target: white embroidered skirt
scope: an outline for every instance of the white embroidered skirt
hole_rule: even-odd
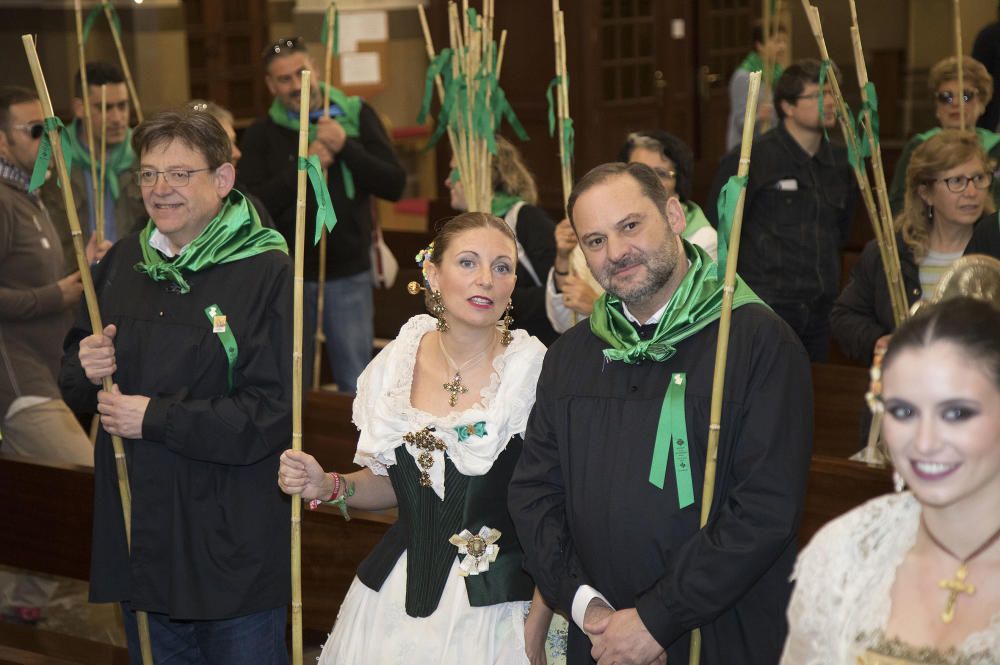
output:
[[[484,607],[470,607],[463,578],[458,575],[458,561],[454,562],[437,609],[430,617],[413,618],[405,613],[406,557],[404,552],[379,591],[373,591],[355,578],[340,609],[337,620],[319,659],[319,665],[396,665],[400,663],[419,663],[423,665],[467,665],[472,662],[488,665],[527,665],[524,642],[524,619],[529,602],[512,602]]]

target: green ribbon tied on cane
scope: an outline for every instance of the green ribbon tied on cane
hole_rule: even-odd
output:
[[[481,437],[486,436],[487,433],[485,425],[485,421],[477,421],[479,422],[458,426],[454,428],[457,434],[459,442],[463,442],[472,436]]]
[[[336,3],[331,2],[327,9],[327,13],[322,24],[320,40],[323,45],[327,45],[329,37],[329,12],[333,12],[333,36],[332,55],[339,55],[339,23],[340,15],[336,8]]]
[[[848,161],[853,168],[859,168],[864,159],[872,156],[872,145],[879,146],[879,131],[878,100],[876,91],[873,83],[869,81],[864,87],[864,96],[862,105],[856,119],[851,111],[847,108],[848,116],[847,123],[853,134],[853,139],[847,142]],[[866,110],[869,121],[865,122]],[[870,134],[872,141],[868,140]]]
[[[87,42],[90,32],[97,17],[104,9],[108,10],[115,30],[118,35],[122,34],[121,20],[114,6],[109,2],[103,2],[91,8],[84,21],[82,38],[84,45]]]
[[[472,31],[477,32],[481,30],[481,28],[478,19],[478,14],[474,8],[470,7],[467,11],[467,18],[469,26]]]
[[[556,111],[553,93],[557,87],[562,83],[562,76],[557,75],[548,84],[545,95],[547,102],[549,136],[554,138],[556,126]]]
[[[824,137],[829,141],[828,131],[825,123],[824,100],[824,91],[829,69],[832,63],[829,59],[822,60],[819,74],[818,83],[818,96],[817,101],[819,125],[823,128]]]
[[[649,476],[649,482],[658,488],[663,489],[667,472],[667,460],[672,452],[679,507],[682,509],[694,503],[694,496],[685,410],[686,373],[673,373],[661,409],[657,430]]]
[[[318,244],[322,234],[324,226],[329,234],[333,230],[337,222],[336,214],[330,196],[329,190],[323,176],[323,171],[317,155],[311,155],[307,158],[298,157],[298,170],[306,172],[317,203],[317,212],[314,239],[314,244]]]
[[[53,150],[49,134],[54,131],[61,134],[65,128],[61,120],[55,116],[47,117],[43,120],[45,131],[42,136],[28,188],[28,192],[33,192],[44,184],[47,172],[52,158]],[[64,159],[68,170],[70,166],[69,154],[64,153]]]
[[[213,331],[217,336],[227,356],[228,368],[227,380],[228,384],[228,391],[232,393],[234,368],[238,357],[238,346],[226,316],[217,304],[213,304],[205,308],[204,312],[211,323]]]
[[[573,118],[563,118],[562,134],[559,138],[562,143],[562,158],[564,164],[569,164],[573,159],[573,151],[575,147],[576,139],[576,132],[573,128]],[[549,136],[556,136],[556,116],[555,105],[552,100],[552,92],[561,85],[563,85],[563,76],[557,76],[549,82],[549,86],[545,91],[545,98],[549,105]],[[565,85],[569,89],[569,75],[567,75]]]
[[[747,186],[748,176],[741,176],[735,175],[730,177],[720,193],[717,203],[718,220],[717,267],[717,279],[724,280],[728,255],[729,241],[737,205],[741,191]]]

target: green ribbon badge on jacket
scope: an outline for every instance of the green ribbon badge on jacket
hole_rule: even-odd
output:
[[[664,362],[676,353],[676,345],[720,318],[723,296],[724,280],[718,278],[715,265],[704,250],[682,240],[686,256],[690,263],[688,271],[677,288],[650,338],[643,340],[624,313],[620,299],[607,293],[598,298],[589,320],[592,334],[611,345],[602,352],[607,360],[635,364],[645,361]],[[661,489],[666,471],[667,450],[674,445],[675,471],[680,507],[685,507],[694,501],[690,478],[689,442],[684,415],[686,377],[674,373],[661,408],[650,471],[650,482]],[[763,303],[738,275],[733,296],[733,309],[751,303]]]
[[[170,281],[176,283],[182,294],[190,293],[190,286],[184,277],[185,273],[194,273],[213,266],[238,261],[267,251],[276,250],[288,253],[287,245],[281,235],[276,230],[263,227],[255,210],[240,192],[232,190],[218,214],[192,242],[186,246],[179,256],[169,261],[148,243],[156,227],[151,219],[138,237],[143,260],[134,266],[135,270],[148,276],[155,281]]]
[[[204,309],[205,313],[212,325],[213,333],[217,335],[222,345],[227,357],[228,368],[227,379],[228,391],[232,393],[234,368],[238,357],[238,346],[226,316],[216,303]]]

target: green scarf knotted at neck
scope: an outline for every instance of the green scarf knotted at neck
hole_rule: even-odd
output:
[[[219,213],[192,242],[185,247],[180,255],[169,262],[149,244],[150,237],[155,228],[153,221],[149,221],[138,238],[144,260],[134,266],[135,270],[145,274],[155,281],[171,281],[178,285],[182,294],[190,292],[190,286],[182,273],[195,273],[210,267],[245,259],[267,251],[278,250],[288,254],[287,243],[276,230],[263,227],[254,208],[239,191],[233,190],[224,202]]]
[[[590,327],[594,335],[612,346],[602,351],[607,360],[636,364],[643,360],[666,361],[676,353],[676,345],[721,317],[724,281],[717,278],[716,265],[703,249],[682,240],[691,267],[672,296],[651,338],[643,341],[624,313],[620,299],[605,292],[597,301],[590,317]],[[660,489],[664,487],[669,456],[673,455],[676,486],[679,508],[684,509],[695,502],[690,460],[690,440],[687,430],[684,403],[686,377],[685,373],[675,373],[671,377],[660,412],[651,460],[649,482]],[[732,308],[761,301],[737,275]]]
[[[662,362],[673,356],[676,351],[675,345],[720,318],[724,283],[716,277],[715,264],[703,249],[683,241],[686,254],[691,263],[687,273],[673,295],[651,338],[647,340],[641,339],[633,325],[624,314],[620,299],[606,292],[596,302],[590,318],[590,327],[594,335],[612,346],[602,351],[608,360],[635,364],[643,360]],[[733,303],[734,309],[748,303],[763,303],[743,280],[737,275]]]
[[[764,66],[763,59],[759,53],[753,51],[747,55],[737,68],[751,73],[756,72],[761,72]],[[783,72],[783,67],[775,61],[772,67],[772,81],[776,82]]]
[[[360,113],[362,105],[361,97],[354,96],[348,96],[334,86],[327,87],[322,81],[319,85],[321,94],[329,90],[330,101],[343,111],[343,115],[335,118],[342,127],[348,137],[355,138],[360,137]],[[299,132],[299,121],[297,112],[293,117],[279,99],[275,98],[267,112],[273,122],[282,127]],[[352,173],[344,161],[340,162],[345,193],[349,199],[353,200],[355,196],[355,187]],[[310,143],[316,139],[317,131],[317,126],[311,122],[308,129],[308,136]]]
[[[127,127],[124,141],[108,148],[106,158],[105,179],[107,188],[113,200],[117,200],[120,194],[120,175],[136,165],[136,155],[132,147],[132,130]],[[79,120],[75,119],[61,136],[63,148],[67,155],[67,159],[71,171],[74,166],[78,166],[89,170],[92,157],[87,148],[82,144],[80,132],[85,131]],[[95,191],[100,188],[95,183],[94,187]],[[98,160],[98,169],[100,164]]]

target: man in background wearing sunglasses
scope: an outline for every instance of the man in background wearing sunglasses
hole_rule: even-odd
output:
[[[137,160],[131,146],[130,103],[123,73],[117,64],[100,61],[86,63],[88,90],[94,147],[87,144],[86,120],[80,73],[75,78],[75,95],[71,103],[75,118],[62,134],[63,148],[71,161],[71,179],[77,211],[86,241],[96,228],[96,204],[101,186],[94,187],[90,165],[92,154],[96,160],[100,179],[101,111],[101,86],[106,85],[106,122],[104,126],[106,145],[106,171],[104,187],[104,220],[105,238],[112,243],[134,230],[146,217],[141,195],[132,175]],[[42,199],[49,211],[59,236],[65,260],[69,266],[74,262],[74,252],[64,200],[56,178],[51,176],[41,190]]]
[[[274,98],[267,117],[259,119],[245,131],[238,179],[264,203],[290,248],[294,248],[297,172],[298,123],[302,70],[309,69],[312,73],[309,155],[317,155],[322,166],[328,170],[327,184],[338,221],[328,239],[324,290],[325,306],[323,326],[332,373],[340,391],[355,393],[357,378],[372,358],[374,314],[370,254],[372,227],[372,196],[392,201],[399,200],[407,179],[376,112],[358,97],[349,97],[332,87],[330,117],[323,117],[324,99],[319,85],[320,75],[300,38],[285,38],[268,47],[263,54],[265,81]],[[319,254],[309,235],[305,254],[303,379],[306,386],[311,384]],[[316,208],[312,193],[307,198],[307,220],[315,219]]]
[[[959,91],[957,57],[951,56],[940,61],[931,68],[928,77],[928,87],[934,101],[939,126],[914,136],[905,146],[896,164],[890,189],[890,204],[893,215],[898,215],[903,209],[906,186],[906,172],[913,150],[943,129],[961,129],[960,93],[964,99],[965,127],[968,131],[974,131],[992,163],[989,167],[994,172],[1000,159],[1000,134],[976,126],[993,94],[994,85],[993,78],[982,63],[969,56],[962,56],[963,90]],[[991,191],[994,203],[1000,202],[1000,180],[994,176]]]
[[[63,339],[72,321],[70,310],[79,300],[83,289],[78,271],[67,276],[57,234],[36,192],[27,191],[44,129],[42,108],[35,91],[6,85],[0,88],[0,454],[18,454],[52,462],[93,466],[93,450],[83,429],[62,399],[57,382]],[[41,619],[41,611],[55,590],[55,584],[31,576],[0,574],[0,612],[21,621],[32,622]]]

